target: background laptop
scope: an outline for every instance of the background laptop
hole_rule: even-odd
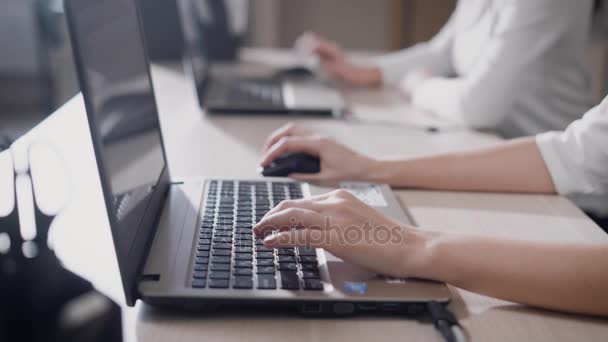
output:
[[[341,95],[334,89],[314,79],[292,79],[272,76],[252,77],[250,72],[245,71],[230,61],[218,62],[215,58],[214,47],[221,48],[231,40],[226,32],[230,32],[228,15],[224,1],[192,0],[180,0],[179,5],[187,53],[186,66],[195,80],[200,106],[209,113],[264,114],[294,114],[338,117],[344,114],[345,103]]]
[[[283,180],[215,180],[174,182],[169,175],[138,11],[134,0],[67,0],[66,4],[71,37],[80,82],[85,102],[101,182],[127,303],[132,306],[139,299],[152,304],[185,307],[206,308],[229,304],[295,305],[308,314],[346,314],[358,311],[401,311],[428,301],[448,302],[449,293],[445,285],[432,282],[387,279],[340,260],[321,250],[303,248],[270,250],[252,235],[251,228],[268,210],[284,199],[299,198],[322,193],[331,189]],[[104,117],[106,90],[137,83],[139,91],[132,101],[139,101],[156,124],[137,130],[119,140],[103,138],[100,119]],[[377,185],[345,184],[349,189],[397,221],[408,221],[388,186]],[[116,107],[112,111],[124,116],[130,116],[132,106]]]

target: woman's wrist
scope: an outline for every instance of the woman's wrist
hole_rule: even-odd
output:
[[[362,180],[375,183],[402,186],[396,182],[396,180],[404,177],[399,177],[403,169],[402,164],[406,162],[404,161],[372,158],[368,158],[367,165],[363,174],[362,172]]]
[[[360,166],[358,170],[354,180],[365,182],[382,183],[380,178],[381,176],[382,164],[380,160],[371,157],[360,155],[359,157],[360,159],[358,163]]]
[[[412,227],[406,226],[404,236],[401,247],[403,264],[402,262],[401,273],[404,277],[415,278],[420,278],[434,280],[440,280],[439,275],[435,274],[434,269],[437,258],[437,247],[442,238],[442,233],[425,231],[419,230]]]

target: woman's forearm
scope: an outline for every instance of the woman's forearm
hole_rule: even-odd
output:
[[[391,184],[392,186],[461,191],[513,192],[536,193],[555,193],[555,187],[534,138],[524,138],[501,144],[497,146],[466,152],[449,153],[428,157],[405,160],[377,160],[372,172],[368,173],[367,180]]]
[[[426,243],[420,245],[425,249],[419,254],[424,256],[414,270],[413,276],[446,282],[463,289],[514,302],[556,310],[586,314],[608,316],[608,262],[608,244],[571,244],[528,242],[465,236],[453,234],[435,233],[429,234]]]

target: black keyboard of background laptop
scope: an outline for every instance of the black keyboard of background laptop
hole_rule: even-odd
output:
[[[270,209],[285,199],[300,199],[302,195],[300,183],[272,182],[218,181],[210,181],[193,267],[192,280],[192,288],[229,289],[249,289],[272,290],[279,288],[289,290],[322,290],[315,248],[293,248],[272,249],[264,246],[262,241],[253,235],[252,228]]]
[[[282,92],[282,84],[280,81],[262,80],[240,80],[238,81],[229,82],[221,81],[213,82],[209,91],[209,98],[224,101],[232,106],[243,107],[251,107],[284,108]]]

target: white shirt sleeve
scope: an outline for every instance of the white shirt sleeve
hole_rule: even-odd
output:
[[[455,22],[460,11],[460,4],[443,27],[429,42],[420,43],[412,47],[396,52],[379,57],[375,60],[375,64],[380,68],[384,83],[388,85],[397,84],[410,70],[423,67],[429,69],[433,74],[448,75],[453,74],[453,70],[451,58],[451,49],[454,32]]]
[[[567,13],[569,6],[577,6],[576,2],[569,0],[527,0],[525,1],[510,1],[500,8],[493,34],[472,70],[466,75],[456,78],[433,78],[423,83],[415,89],[412,95],[412,101],[415,106],[432,112],[441,118],[459,125],[476,128],[492,128],[500,123],[511,107],[519,88],[526,82],[525,75],[535,68],[542,67],[541,59],[564,34],[567,27]]]
[[[583,118],[574,122],[563,132],[551,132],[538,135],[536,140],[544,160],[549,170],[558,193],[564,195],[580,195],[603,196],[608,195],[608,96],[603,103],[587,112]],[[604,209],[608,209],[608,201],[604,204]]]

